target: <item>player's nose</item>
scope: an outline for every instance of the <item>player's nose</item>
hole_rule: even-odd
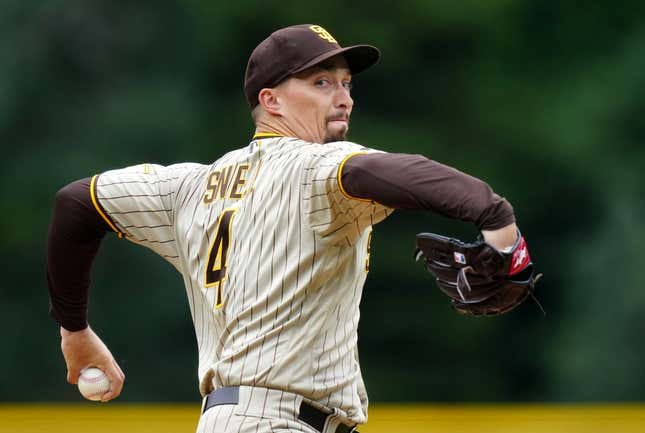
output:
[[[336,86],[335,105],[338,108],[342,108],[347,109],[350,113],[353,106],[354,102],[350,94],[349,88],[342,85]]]

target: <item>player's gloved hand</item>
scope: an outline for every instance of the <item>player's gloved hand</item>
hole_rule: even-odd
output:
[[[437,285],[451,300],[453,307],[460,313],[468,315],[497,315],[507,312],[519,305],[532,293],[541,274],[536,275],[525,240],[518,231],[516,243],[507,251],[501,252],[482,239],[472,243],[465,243],[459,240],[431,233],[419,233],[416,237],[416,260],[423,259],[426,268],[436,279]]]
[[[77,384],[81,369],[88,367],[96,367],[102,370],[107,375],[111,382],[109,391],[103,395],[101,401],[106,402],[119,396],[123,386],[125,378],[124,374],[107,347],[98,336],[92,330],[89,326],[86,329],[72,332],[60,327],[61,341],[61,348],[67,367],[67,381],[71,384]]]

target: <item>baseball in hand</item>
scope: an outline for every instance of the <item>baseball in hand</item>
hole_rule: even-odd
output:
[[[110,381],[103,371],[94,367],[90,367],[82,370],[78,380],[78,387],[80,392],[86,399],[94,401],[100,401],[102,396],[110,389]]]

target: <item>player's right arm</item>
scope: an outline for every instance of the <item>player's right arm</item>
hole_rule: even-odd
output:
[[[67,379],[69,383],[77,383],[80,372],[84,367],[95,366],[104,371],[111,381],[111,388],[103,397],[103,401],[109,401],[120,394],[124,381],[124,374],[107,347],[88,325],[87,310],[91,266],[105,233],[111,230],[107,223],[97,212],[91,200],[90,189],[91,180],[87,178],[72,183],[58,191],[48,237],[47,254],[47,274],[50,297],[50,314],[60,324],[61,348],[67,367]]]
[[[194,164],[181,164],[165,167],[149,164],[144,164],[122,169],[109,171],[97,176],[76,181],[58,191],[48,241],[47,272],[50,301],[50,314],[61,326],[62,349],[68,368],[68,382],[76,383],[81,369],[90,366],[101,368],[112,381],[112,387],[105,400],[118,397],[125,377],[108,349],[88,325],[88,299],[91,267],[105,233],[113,231],[119,235],[153,250],[177,267],[178,263],[177,247],[174,237],[174,209],[178,188],[187,173],[200,165]]]

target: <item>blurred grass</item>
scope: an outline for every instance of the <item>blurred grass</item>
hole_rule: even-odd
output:
[[[471,433],[599,433],[603,432],[620,433],[642,433],[645,429],[645,404],[577,405],[417,405],[377,404],[370,407],[370,422],[360,430],[364,433],[406,432],[411,433]],[[108,404],[0,404],[0,433],[66,433],[70,432],[99,433],[153,433],[169,433],[194,432],[198,418],[199,406],[192,404]]]

